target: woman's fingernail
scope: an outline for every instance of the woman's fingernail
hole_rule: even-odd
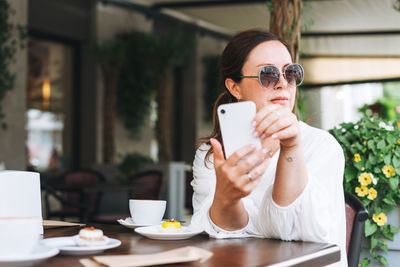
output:
[[[256,145],[255,144],[251,144],[251,149],[255,149],[256,147]]]
[[[277,134],[273,134],[271,137],[274,139],[277,139],[278,138]]]
[[[264,148],[263,147],[262,152],[263,154],[267,154],[268,153],[268,149]]]
[[[254,137],[258,137],[258,133],[255,131],[253,134]]]
[[[263,139],[267,136],[263,133],[260,138]]]
[[[254,127],[255,127],[257,123],[255,122],[257,121],[252,121],[251,125]]]

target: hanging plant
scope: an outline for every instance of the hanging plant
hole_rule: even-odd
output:
[[[10,15],[14,12],[9,5],[8,1],[2,0],[4,1],[0,1],[0,117],[1,127],[5,130],[7,126],[4,121],[5,115],[1,104],[8,91],[14,88],[15,80],[15,74],[11,72],[9,68],[11,63],[14,61],[14,57],[17,50],[18,39],[14,37],[15,35],[13,34],[15,29],[19,32],[19,42],[20,48],[24,48],[24,44],[22,41],[26,39],[26,31],[24,26],[20,25],[16,25],[9,23]]]
[[[149,111],[151,100],[155,97],[157,104],[157,111],[156,132],[159,150],[159,160],[164,161],[169,161],[172,157],[171,152],[170,135],[169,112],[171,103],[168,102],[167,97],[169,95],[171,74],[173,69],[181,64],[185,55],[195,46],[195,35],[186,31],[182,26],[176,25],[171,31],[167,32],[159,38],[150,33],[134,31],[124,34],[119,37],[126,43],[126,51],[124,60],[121,67],[118,89],[117,106],[118,114],[123,118],[125,127],[135,136],[138,137],[145,118]]]
[[[123,119],[125,128],[136,138],[140,136],[140,130],[149,111],[151,101],[157,88],[158,80],[158,75],[157,71],[154,67],[157,48],[157,40],[153,34],[144,32],[132,31],[132,32],[120,35],[118,38],[125,43],[125,55],[121,66],[118,84],[117,97],[117,111],[119,116]]]

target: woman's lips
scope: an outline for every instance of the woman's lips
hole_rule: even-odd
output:
[[[270,101],[275,104],[279,104],[284,105],[288,103],[288,98],[284,97],[277,97],[270,100]]]

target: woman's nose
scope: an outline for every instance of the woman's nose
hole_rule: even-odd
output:
[[[275,87],[273,88],[276,89],[282,89],[286,88],[288,84],[283,74],[284,73],[280,73],[279,80]]]

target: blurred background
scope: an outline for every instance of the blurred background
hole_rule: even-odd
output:
[[[191,165],[195,149],[195,140],[209,133],[212,125],[211,112],[213,102],[220,89],[218,82],[218,57],[227,41],[236,32],[250,28],[270,29],[271,1],[220,1],[58,0],[12,0],[10,4],[9,22],[15,26],[11,33],[17,43],[13,61],[9,61],[10,73],[15,75],[13,89],[1,94],[2,123],[6,130],[0,130],[0,162],[8,169],[32,169],[41,170],[92,168],[100,164],[119,164],[128,156],[156,161],[181,161]],[[299,107],[302,120],[316,127],[329,129],[343,121],[356,121],[361,115],[357,110],[367,104],[385,110],[385,116],[392,120],[398,117],[400,66],[400,12],[395,8],[399,4],[392,0],[317,0],[303,2],[301,17],[299,60],[306,70],[305,82],[299,89]],[[107,104],[115,98],[115,105],[111,107]]]
[[[392,122],[400,121],[400,0],[295,0],[291,1],[257,0],[46,0],[9,0],[0,2],[0,125],[0,169],[32,170],[41,172],[43,181],[71,172],[82,170],[97,170],[109,183],[128,184],[144,169],[160,169],[164,175],[162,190],[155,195],[176,203],[176,210],[170,210],[169,214],[183,219],[182,210],[191,208],[191,166],[196,148],[196,139],[208,135],[212,129],[212,106],[221,89],[219,84],[218,65],[219,56],[230,38],[239,31],[252,28],[261,28],[279,34],[295,47],[294,56],[305,68],[305,80],[298,90],[297,112],[302,120],[313,126],[328,130],[344,122],[356,122],[363,116],[374,116]],[[111,194],[102,198],[102,211],[114,209],[120,196]]]

